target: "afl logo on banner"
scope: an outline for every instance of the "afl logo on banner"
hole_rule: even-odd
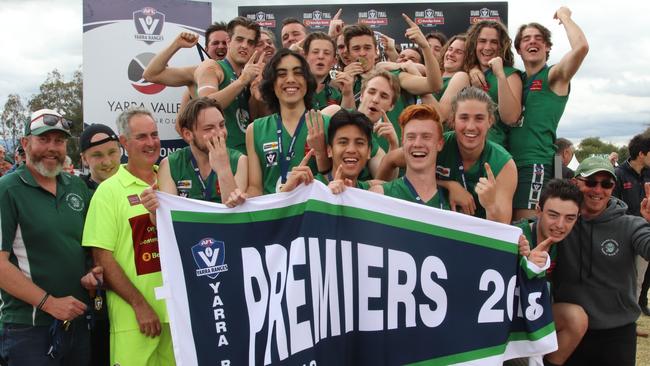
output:
[[[212,238],[204,238],[191,248],[194,260],[197,266],[196,275],[197,277],[206,276],[211,279],[215,279],[220,273],[228,270],[228,266],[225,263],[225,245],[223,241],[217,241]]]
[[[133,19],[137,33],[135,36],[135,40],[141,40],[148,44],[153,44],[151,43],[161,41],[164,39],[161,35],[162,30],[165,20],[165,14],[162,13],[151,7],[146,7],[133,13]]]
[[[131,85],[139,92],[147,95],[156,94],[162,91],[167,86],[160,84],[151,83],[143,79],[143,74],[144,70],[156,54],[147,52],[146,53],[142,53],[133,58],[129,64],[128,69],[128,77],[132,84]]]

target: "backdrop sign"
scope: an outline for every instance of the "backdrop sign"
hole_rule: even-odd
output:
[[[419,25],[424,33],[436,30],[441,31],[449,37],[456,34],[465,32],[470,25],[482,20],[499,20],[507,25],[508,17],[508,2],[471,2],[449,3],[440,3],[358,4],[337,4],[305,5],[299,4],[283,6],[238,6],[238,14],[257,21],[260,25],[274,31],[279,41],[281,37],[282,20],[288,17],[298,18],[311,31],[322,31],[327,33],[330,22],[340,8],[342,11],[342,18],[346,24],[362,23],[366,24],[375,30],[396,39],[396,43],[404,46],[410,44],[404,36],[404,32],[407,27],[400,14],[405,13]]]
[[[353,189],[334,197],[323,184],[316,182],[289,194],[269,195],[249,200],[245,205],[231,210],[220,205],[159,194],[158,230],[164,286],[158,296],[166,299],[178,365],[402,365],[407,364],[430,365],[470,362],[474,365],[501,365],[504,359],[549,353],[557,347],[546,281],[542,279],[526,280],[517,263],[517,228]]]
[[[184,88],[173,88],[147,82],[142,77],[143,71],[155,55],[171,43],[180,32],[189,30],[203,35],[205,29],[211,22],[211,4],[207,2],[176,0],[155,1],[151,0],[84,0],[83,25],[84,123],[101,123],[116,128],[115,120],[120,113],[132,106],[142,106],[154,113],[162,142],[161,156],[165,156],[174,149],[184,144],[176,132],[174,127]],[[183,66],[201,63],[195,48],[180,50],[172,59],[169,66]]]

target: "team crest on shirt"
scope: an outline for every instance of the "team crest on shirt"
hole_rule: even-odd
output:
[[[618,254],[620,250],[620,245],[615,240],[611,239],[607,239],[601,243],[601,252],[607,256],[614,256]]]
[[[191,248],[194,260],[197,266],[196,273],[196,277],[206,276],[211,279],[214,279],[222,272],[228,271],[228,266],[225,262],[225,243],[208,237],[200,240],[198,243]]]
[[[192,187],[192,181],[190,180],[181,180],[177,181],[176,185],[178,196],[186,198],[189,197],[189,193]]]
[[[266,167],[269,167],[277,165],[278,153],[277,151],[270,151],[266,153],[265,156]]]
[[[436,168],[436,173],[438,176],[443,177],[450,178],[451,170],[452,169],[439,165],[437,165]]]
[[[530,91],[541,91],[543,86],[543,81],[538,79],[537,80],[533,80],[533,81],[530,87]]]
[[[263,144],[263,151],[266,152],[279,149],[278,148],[278,144],[277,141],[272,141],[274,142],[268,142]]]
[[[243,133],[245,133],[250,120],[250,116],[248,111],[242,108],[237,108],[236,113],[236,118],[238,126]]]
[[[71,209],[75,211],[79,212],[83,210],[85,206],[85,204],[83,200],[78,194],[74,193],[68,193],[65,198],[66,202]]]

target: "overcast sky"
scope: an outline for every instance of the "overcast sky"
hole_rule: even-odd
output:
[[[554,43],[549,64],[556,63],[569,48],[563,28],[552,19],[555,9],[564,4],[573,11],[573,18],[585,32],[590,45],[590,51],[578,74],[573,78],[571,94],[557,136],[565,136],[577,142],[585,137],[594,136],[619,144],[625,144],[631,136],[644,130],[650,121],[650,35],[647,18],[650,14],[650,2],[626,0],[618,1],[540,1],[517,0],[509,2],[509,27],[512,38],[519,24],[532,21],[540,22],[552,30]],[[19,93],[25,103],[30,96],[38,92],[39,85],[45,80],[47,73],[56,68],[69,77],[82,62],[82,2],[77,0],[0,0],[0,27],[2,55],[0,59],[0,110],[4,107],[8,94]],[[294,2],[276,0],[252,1],[217,0],[213,4],[213,19],[226,21],[237,15],[237,5],[286,5]],[[304,4],[322,4],[351,3],[350,1],[313,1],[305,0]],[[368,1],[358,0],[352,3],[393,3],[395,1]],[[519,60],[517,66],[523,67]]]

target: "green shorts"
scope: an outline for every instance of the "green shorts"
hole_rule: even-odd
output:
[[[138,330],[131,330],[115,332],[110,332],[110,364],[124,366],[161,366],[159,365],[171,366],[175,365],[175,361],[171,336],[170,328],[168,323],[161,323],[161,334],[154,338],[147,337]]]
[[[542,189],[552,177],[553,171],[551,165],[541,164],[535,164],[518,167],[517,166],[518,178],[517,186],[513,200],[513,209],[535,209],[536,205],[539,201]]]

